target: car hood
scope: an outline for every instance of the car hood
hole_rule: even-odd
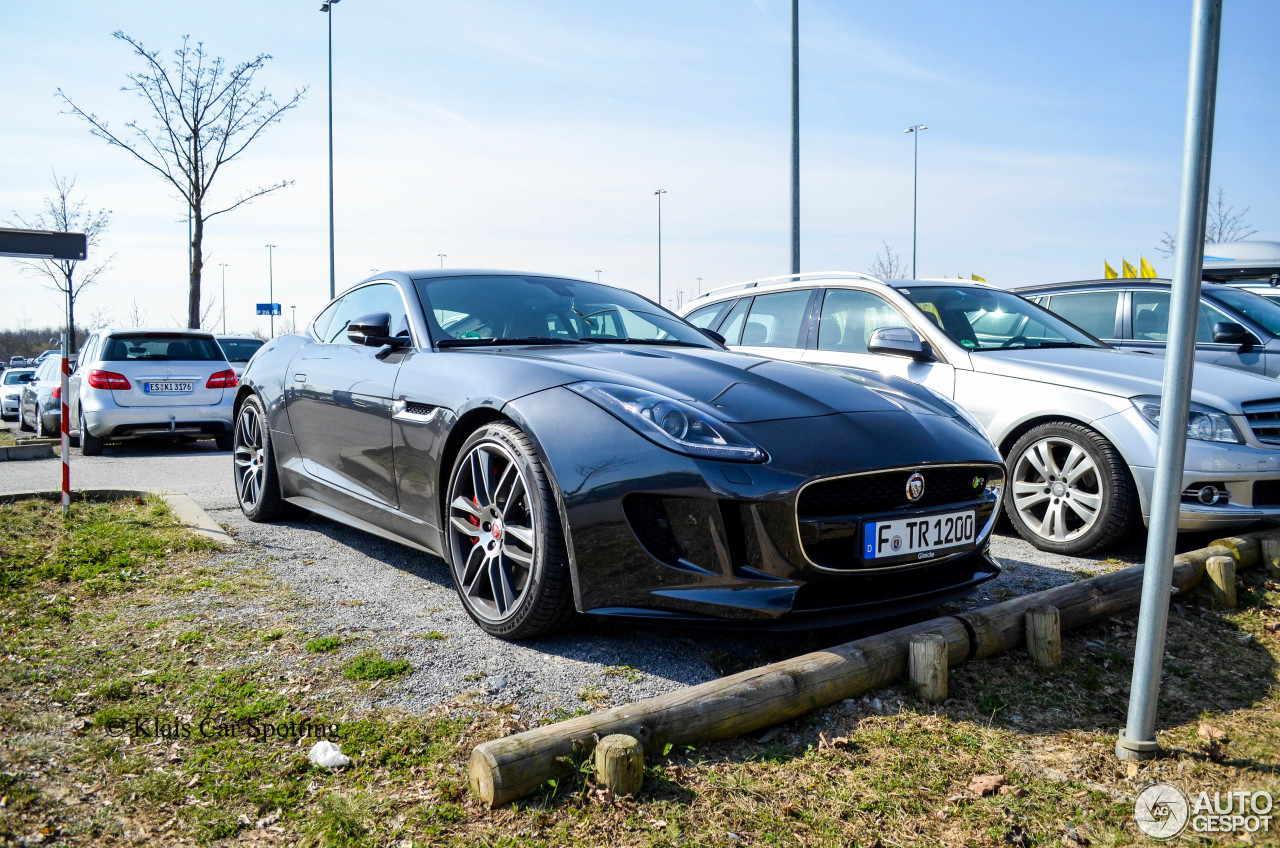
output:
[[[912,384],[866,372],[834,373],[799,364],[714,349],[667,347],[632,347],[593,345],[508,348],[497,350],[447,351],[442,355],[500,356],[509,361],[530,391],[582,381],[624,384],[689,402],[732,424],[848,413],[903,410],[951,416],[950,410],[940,406]],[[904,390],[915,404],[899,399]]]
[[[1166,361],[1164,356],[1095,348],[1055,348],[973,352],[970,357],[975,371],[1128,398],[1143,395],[1161,395]],[[1280,397],[1280,387],[1275,379],[1236,369],[1196,362],[1194,370],[1192,400],[1231,412],[1240,412],[1240,403],[1247,401]]]

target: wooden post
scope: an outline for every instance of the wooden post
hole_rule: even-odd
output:
[[[1280,534],[1268,534],[1261,539],[1263,564],[1269,577],[1280,579]]]
[[[1024,617],[1027,650],[1036,666],[1043,671],[1057,671],[1062,664],[1060,616],[1056,607],[1046,605],[1027,610]]]
[[[1236,595],[1235,562],[1233,558],[1225,556],[1212,556],[1206,562],[1206,572],[1210,582],[1210,589],[1213,600],[1216,605],[1223,608],[1232,609],[1236,607]]]
[[[939,704],[946,700],[948,679],[948,641],[944,636],[934,633],[923,633],[911,637],[909,641],[908,674],[911,687],[920,698],[928,703]]]
[[[548,780],[564,776],[591,751],[597,738],[620,733],[636,737],[648,750],[659,750],[664,743],[700,745],[762,729],[901,680],[907,672],[910,637],[920,634],[939,634],[947,641],[949,665],[998,654],[1024,643],[1026,610],[1050,604],[1059,611],[1061,631],[1068,631],[1138,607],[1144,570],[1138,566],[1071,583],[980,609],[949,615],[828,648],[648,699],[482,743],[473,750],[469,766],[471,788],[486,804],[497,807],[535,791]],[[1194,587],[1203,579],[1207,557],[1227,552],[1210,548],[1175,556],[1172,586],[1182,593]],[[1229,539],[1241,553],[1252,553],[1252,562],[1240,560],[1242,569],[1260,560],[1260,545],[1251,536]]]
[[[613,792],[614,798],[637,793],[643,784],[644,772],[644,757],[643,748],[637,739],[631,736],[622,734],[612,734],[601,739],[594,750],[596,780]]]

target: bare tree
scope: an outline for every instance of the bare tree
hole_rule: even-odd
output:
[[[907,277],[907,267],[900,257],[886,242],[882,242],[884,249],[883,256],[878,252],[875,260],[869,268],[868,273],[881,279],[903,279]]]
[[[293,184],[288,180],[249,190],[226,205],[209,212],[208,195],[213,182],[223,166],[237,158],[256,138],[302,100],[306,89],[296,89],[292,96],[280,103],[266,89],[254,90],[253,77],[272,58],[266,53],[229,68],[222,57],[209,57],[200,41],[192,48],[186,35],[168,67],[158,59],[159,52],[146,49],[141,42],[118,30],[113,36],[129,45],[144,69],[127,75],[128,84],[122,90],[135,92],[147,105],[149,127],[134,119],[123,124],[127,132],[117,136],[103,119],[78,107],[60,88],[57,93],[72,114],[88,123],[92,134],[130,153],[174,187],[189,209],[192,228],[187,324],[191,328],[199,328],[202,317],[201,280],[203,265],[202,247],[206,220]]]
[[[89,317],[84,323],[84,327],[89,333],[108,326],[112,323],[113,319],[112,310],[108,307],[102,306],[96,308],[89,313]]]
[[[148,311],[142,308],[136,296],[131,301],[127,319],[130,327],[142,327],[146,325],[149,319],[149,315]]]
[[[1208,204],[1205,235],[1205,244],[1218,244],[1241,241],[1259,232],[1243,219],[1250,210],[1249,206],[1238,212],[1225,201],[1225,190],[1219,186],[1216,194]],[[1173,255],[1177,242],[1171,233],[1166,231],[1155,250],[1165,255]]]
[[[86,236],[87,256],[94,257],[95,252],[110,224],[111,212],[105,209],[90,210],[83,199],[72,199],[76,178],[59,178],[55,171],[53,175],[54,193],[44,198],[42,210],[29,218],[13,212],[13,224],[24,229],[82,233]],[[71,353],[76,353],[74,308],[76,300],[84,289],[94,284],[111,263],[113,256],[91,262],[87,260],[19,260],[23,272],[44,278],[44,286],[60,293],[65,304],[65,323]]]

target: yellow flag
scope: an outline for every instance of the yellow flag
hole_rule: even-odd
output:
[[[1129,263],[1125,260],[1122,259],[1122,270],[1124,278],[1137,278],[1138,276],[1136,269]]]
[[[1105,279],[1116,279],[1118,276],[1116,271],[1110,266],[1108,262],[1104,261],[1104,273]]]
[[[1140,277],[1145,278],[1156,278],[1158,275],[1152,265],[1144,258],[1140,258]]]
[[[971,280],[976,281],[982,282],[986,282],[985,278],[978,276],[975,274],[971,274]]]

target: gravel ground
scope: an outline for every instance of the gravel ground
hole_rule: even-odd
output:
[[[349,639],[348,654],[378,646],[386,655],[406,657],[416,670],[396,686],[383,687],[381,703],[419,710],[471,690],[531,713],[620,704],[712,679],[722,674],[900,625],[901,621],[804,633],[770,633],[707,631],[588,621],[559,637],[524,646],[489,638],[472,623],[455,596],[446,565],[439,559],[316,516],[276,525],[255,525],[242,517],[232,489],[229,453],[215,451],[211,441],[189,445],[143,444],[109,447],[102,457],[84,458],[73,450],[72,484],[88,486],[159,486],[186,492],[242,543],[227,559],[248,558],[264,562],[308,603],[299,611],[316,635],[337,634]],[[1104,558],[1084,559],[1041,553],[1014,535],[996,535],[992,550],[1006,571],[959,607],[981,606],[1112,569],[1118,564],[1141,561],[1143,536]],[[55,487],[61,477],[57,460],[0,463],[0,492]],[[1180,549],[1191,549],[1206,542],[1204,536],[1180,539]],[[428,636],[434,630],[448,639]]]

